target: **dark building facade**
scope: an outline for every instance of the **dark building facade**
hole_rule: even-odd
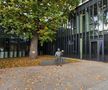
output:
[[[64,55],[68,57],[73,57],[77,58],[86,59],[102,61],[108,61],[108,0],[90,0],[80,5],[73,11],[75,13],[70,13],[69,18],[67,21],[67,23],[62,26],[64,27],[57,31],[56,48],[64,49],[63,50],[65,51]]]
[[[30,44],[29,40],[16,36],[18,35],[13,34],[13,36],[11,33],[11,35],[4,33],[2,28],[0,28],[0,58],[8,58],[19,57],[28,56],[29,52],[29,48]]]

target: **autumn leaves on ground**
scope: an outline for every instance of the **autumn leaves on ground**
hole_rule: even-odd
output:
[[[32,60],[28,57],[23,57],[15,58],[1,59],[0,60],[0,68],[5,68],[18,67],[32,66],[35,66],[40,65],[41,62],[47,60],[53,60],[56,58],[53,56],[44,55],[42,56],[38,56],[38,58],[34,60]],[[77,62],[78,60],[73,59],[75,60],[71,59],[65,59],[66,61],[70,63],[70,62],[74,63],[72,62]]]
[[[6,64],[4,64],[4,67],[18,67],[14,65],[21,65],[17,68],[10,68],[0,69],[0,90],[104,90],[108,90],[108,89],[97,89],[100,85],[104,86],[105,88],[107,87],[103,84],[106,83],[107,85],[108,79],[108,63],[104,63],[100,62],[83,60],[79,62],[73,63],[67,63],[62,66],[52,65],[43,66],[39,65],[36,63],[34,64],[35,61],[39,61],[39,62],[47,60],[49,63],[52,59],[53,61],[55,58],[51,56],[39,56],[38,59],[29,61],[31,60],[28,59],[23,57],[24,58],[18,58],[11,60],[12,59],[7,60]],[[72,60],[68,59],[67,61],[74,61],[76,60]],[[3,64],[3,60],[1,60],[1,61]],[[22,67],[24,66],[29,66],[27,67]],[[95,88],[96,86],[96,89],[91,89],[94,88]],[[6,61],[4,58],[4,62]],[[14,66],[9,66],[12,65]],[[10,62],[8,61],[10,60]],[[36,66],[37,65],[39,66]]]
[[[0,59],[0,68],[5,68],[18,67],[30,66],[34,66],[39,65],[40,61],[41,61],[46,58],[49,59],[50,58],[51,60],[51,57],[50,56],[46,57],[48,56],[39,56],[37,59],[33,60],[32,60],[28,57],[12,58],[4,59]]]

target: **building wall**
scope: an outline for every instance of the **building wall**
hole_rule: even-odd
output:
[[[18,37],[6,37],[2,36],[4,37],[0,37],[0,58],[6,58],[19,57],[27,56],[29,51],[29,41],[27,40],[22,39]]]
[[[72,14],[69,15],[69,20],[66,21],[68,22],[63,25],[63,28],[60,29],[57,34],[57,43],[56,48],[59,48],[64,49],[65,53],[64,52],[64,56],[70,57],[74,57],[84,59],[99,60],[104,61],[108,60],[108,26],[108,0],[89,0],[89,1],[79,6],[75,9],[76,13]]]

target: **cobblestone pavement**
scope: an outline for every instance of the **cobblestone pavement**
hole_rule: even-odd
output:
[[[108,63],[99,62],[91,61],[86,61],[82,60],[81,62],[65,64],[62,66],[51,65],[43,66],[25,67],[14,68],[6,69],[0,69],[0,90],[97,90],[95,86],[97,86],[104,82],[106,82],[108,79]],[[95,89],[92,89],[92,87],[95,87]],[[108,87],[107,89],[104,90],[108,90]]]

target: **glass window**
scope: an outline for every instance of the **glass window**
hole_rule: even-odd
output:
[[[87,8],[85,12],[85,22],[86,24],[85,27],[87,33],[89,30],[89,15],[88,11],[89,13],[89,8]]]
[[[104,27],[103,28],[105,32],[106,34],[108,30],[108,7],[107,9],[108,5],[108,0],[103,0],[103,25]]]
[[[93,17],[94,27],[94,38],[96,39],[98,36],[99,25],[99,21],[97,20],[99,20],[98,15],[97,3],[95,4],[94,5],[94,13]]]
[[[85,21],[85,10],[83,10],[82,17],[82,25],[83,23],[82,28],[83,32],[87,31],[85,29],[86,24]]]
[[[0,38],[0,51],[3,51],[4,47],[3,48],[4,44],[3,46],[3,40],[4,39]]]
[[[90,10],[89,13],[89,20],[90,24],[89,22],[90,27],[90,31],[93,30],[93,6],[91,6],[89,10]]]
[[[103,14],[102,10],[103,10],[102,4],[102,0],[98,2],[98,10],[99,22],[98,20],[99,24],[99,31],[102,31],[103,29]]]
[[[82,33],[83,29],[83,20],[82,16],[83,18],[83,14],[84,13],[80,12],[80,26],[79,30],[80,28],[80,33]]]
[[[105,31],[108,31],[108,10],[105,10],[103,16],[104,28]]]
[[[77,22],[76,26],[77,34],[79,33],[79,18],[80,20],[79,15],[77,15],[76,18],[76,24]]]
[[[107,2],[108,0],[103,0],[103,9],[106,9],[107,7]]]

